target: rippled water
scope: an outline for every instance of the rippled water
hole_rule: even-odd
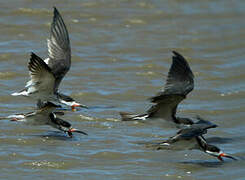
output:
[[[72,47],[72,68],[63,81],[60,88],[62,92],[69,94],[80,102],[93,108],[68,113],[63,117],[76,127],[87,132],[90,136],[84,136],[77,134],[71,139],[50,127],[34,127],[4,120],[0,122],[0,179],[52,179],[56,178],[65,179],[229,179],[244,179],[245,131],[244,111],[245,105],[244,59],[245,45],[245,2],[241,0],[228,1],[160,0],[137,1],[123,0],[114,1],[110,0],[100,1],[91,0],[87,1],[54,1],[54,4],[42,1],[38,3],[28,0],[1,1],[0,20],[0,83],[1,87],[0,96],[1,116],[22,112],[28,112],[34,109],[33,101],[20,97],[11,97],[10,93],[20,90],[28,79],[27,65],[31,50],[45,59],[47,52],[46,38],[48,38],[53,6],[57,6],[64,19],[69,31]],[[195,89],[179,107],[178,115],[192,117],[198,114],[216,123],[220,127],[209,131],[207,137],[213,137],[214,143],[226,152],[230,153],[237,157],[240,161],[233,161],[227,160],[223,163],[199,151],[154,151],[137,142],[156,140],[168,137],[174,134],[177,130],[171,128],[167,128],[159,122],[137,123],[131,122],[120,122],[119,111],[143,112],[152,105],[146,100],[160,90],[164,83],[171,61],[171,50],[176,50],[186,57],[195,75]]]

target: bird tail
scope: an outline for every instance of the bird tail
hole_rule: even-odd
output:
[[[146,120],[146,119],[148,116],[148,114],[138,115],[132,114],[125,112],[120,112],[121,117],[122,121],[142,121]]]
[[[17,92],[10,94],[13,96],[20,96],[20,95],[24,96],[28,96],[28,93],[25,89],[19,92]]]
[[[25,119],[24,115],[22,114],[14,114],[16,115],[11,115],[3,117],[0,117],[0,120],[12,119],[10,120],[14,121],[24,119]]]

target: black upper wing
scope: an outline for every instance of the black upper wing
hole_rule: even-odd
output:
[[[174,115],[175,115],[178,104],[184,99],[185,99],[187,94],[193,90],[194,86],[194,76],[189,66],[189,65],[183,56],[178,53],[174,51],[173,50],[172,64],[170,70],[169,69],[167,80],[165,86],[164,91],[159,93],[155,96],[151,98],[151,102],[156,103],[156,104],[151,107],[148,111],[148,114],[152,117],[162,117],[162,114],[163,115],[170,118]]]
[[[71,65],[71,52],[69,36],[66,26],[60,14],[56,8],[54,6],[54,12],[53,21],[51,25],[51,32],[50,37],[48,40],[48,59],[45,61],[51,69],[56,79],[55,85],[55,89],[57,92],[59,84],[65,75],[69,70]]]
[[[198,121],[200,122],[195,123],[188,127],[182,129],[176,134],[180,134],[182,138],[191,138],[199,136],[204,134],[207,133],[207,129],[214,128],[218,127],[217,126],[217,125],[212,123],[208,121],[202,122]]]
[[[172,143],[176,142],[180,140],[189,140],[193,138],[195,138],[207,133],[207,129],[214,128],[218,127],[217,126],[217,125],[212,123],[208,121],[204,122],[200,122],[200,121],[198,122],[193,124],[178,131],[176,135],[168,139],[167,142]]]

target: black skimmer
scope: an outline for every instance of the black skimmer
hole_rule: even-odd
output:
[[[48,49],[48,59],[43,60],[35,54],[31,52],[31,56],[28,68],[29,68],[30,79],[27,83],[24,89],[20,92],[12,93],[13,96],[24,96],[31,97],[38,100],[45,101],[57,101],[73,108],[78,107],[88,107],[78,103],[74,100],[68,96],[59,93],[58,89],[61,81],[69,70],[71,65],[71,52],[69,36],[67,29],[63,20],[58,10],[54,6],[54,12],[53,21],[51,25],[51,32],[50,37],[47,41]]]
[[[153,148],[158,150],[172,148],[170,147],[171,145],[173,149],[199,149],[204,152],[212,156],[216,157],[221,161],[223,161],[222,157],[230,158],[234,160],[236,160],[237,159],[223,152],[217,147],[213,145],[207,143],[206,139],[203,136],[203,134],[206,134],[208,129],[217,127],[218,126],[208,121],[201,119],[197,122],[190,125],[189,125],[182,129],[178,131],[176,135],[163,142],[151,145]]]
[[[180,102],[186,98],[187,94],[193,90],[194,86],[194,76],[185,58],[177,52],[173,51],[172,64],[168,74],[167,80],[163,91],[159,93],[155,96],[150,99],[154,105],[144,114],[131,114],[123,112],[120,112],[123,121],[129,121],[142,120],[155,119],[153,118],[163,119],[167,121],[171,121],[177,124],[191,124],[193,123],[191,119],[185,118],[176,117],[176,113],[177,107]]]
[[[60,111],[56,111],[58,107],[59,109],[61,106],[48,101],[47,103],[40,105],[39,103],[39,109],[33,112],[26,113],[24,114],[20,114],[10,115],[6,117],[1,117],[0,119],[11,119],[11,121],[23,122],[28,125],[48,125],[60,130],[66,133],[71,137],[73,132],[81,133],[85,135],[87,135],[88,134],[84,132],[74,128],[73,129],[70,123],[59,118],[55,115],[64,115],[64,113]]]

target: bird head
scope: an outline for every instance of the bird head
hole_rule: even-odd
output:
[[[74,135],[72,134],[73,132],[80,133],[85,135],[89,135],[88,134],[84,132],[74,128],[70,128],[67,132],[67,134],[71,137]]]
[[[71,105],[72,111],[75,111],[75,108],[78,107],[85,108],[89,108],[85,105],[83,105],[79,103],[77,103],[74,101],[70,103],[72,104]]]
[[[236,158],[232,157],[233,156],[227,154],[222,151],[217,147],[213,145],[208,145],[207,149],[204,151],[207,153],[210,155],[211,155],[218,158],[220,161],[224,161],[223,158],[229,158],[234,160],[238,160]]]

